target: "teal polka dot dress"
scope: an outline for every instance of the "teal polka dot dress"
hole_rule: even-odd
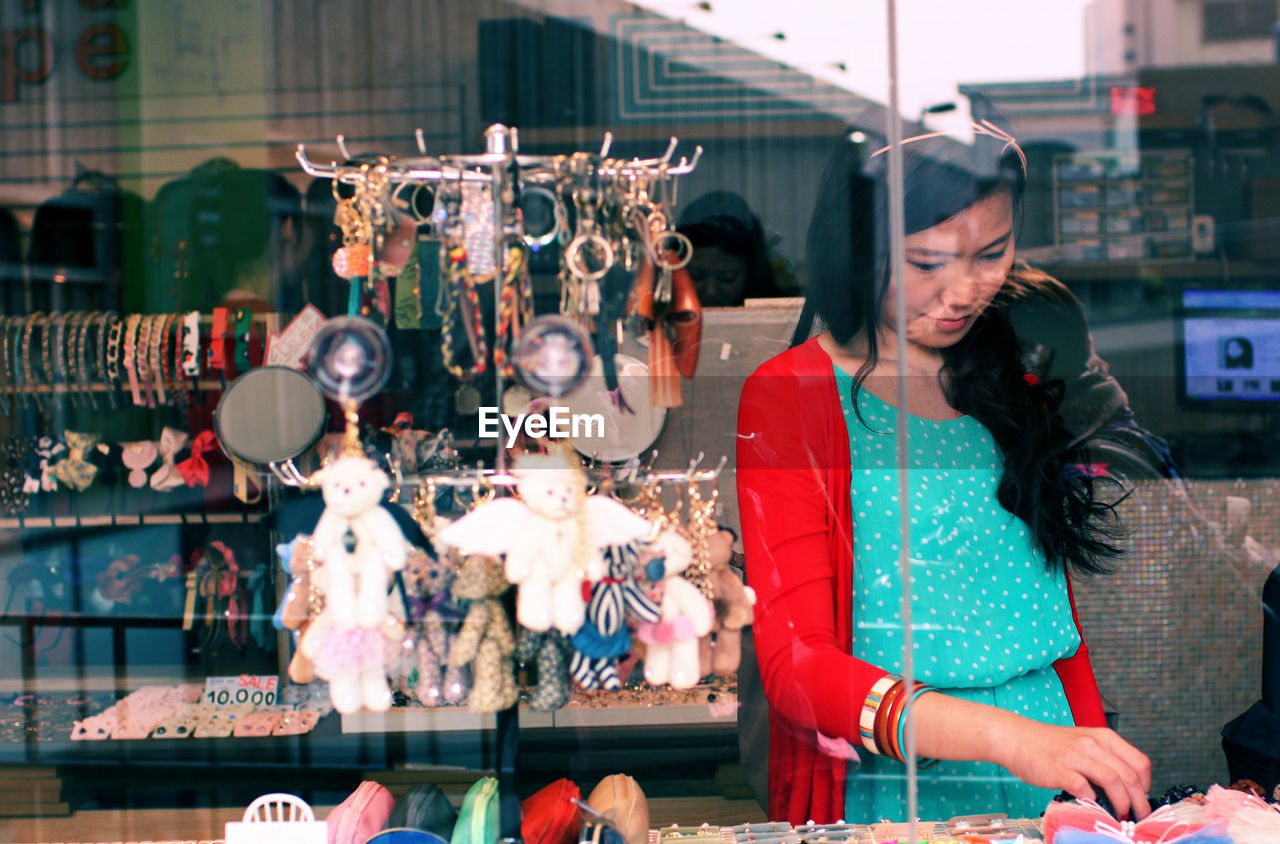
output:
[[[914,667],[915,677],[950,695],[996,706],[1042,722],[1069,725],[1074,722],[1053,662],[1075,652],[1080,645],[1063,574],[1046,571],[1045,559],[1025,525],[1001,506],[996,495],[1003,468],[997,446],[986,428],[970,417],[941,421],[909,416],[906,461],[897,459],[897,410],[865,389],[858,390],[861,422],[850,404],[853,378],[836,367],[836,377],[850,438],[855,553],[853,655],[896,673],[902,669],[899,466],[907,466]],[[1025,784],[991,763],[945,761],[919,773],[918,818],[934,820],[991,811],[1005,811],[1012,817],[1038,817],[1054,793]],[[905,765],[861,750],[862,764],[848,776],[845,819],[850,822],[903,821],[907,813]]]

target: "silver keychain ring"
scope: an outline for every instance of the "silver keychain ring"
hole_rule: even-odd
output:
[[[654,240],[653,245],[655,253],[658,257],[658,263],[662,266],[673,271],[681,269],[688,265],[692,257],[694,248],[688,237],[682,233],[675,231],[670,231],[662,234]],[[668,243],[674,241],[677,247],[673,250],[668,250],[664,248]],[[667,259],[668,253],[676,256],[674,262]]]
[[[613,265],[614,257],[613,247],[607,239],[598,233],[580,234],[571,241],[565,253],[564,260],[569,270],[574,276],[586,281],[597,280],[603,277]],[[595,271],[588,271],[581,258],[582,250],[590,246],[603,249],[604,258],[600,269]]]
[[[533,194],[545,197],[551,203],[553,211],[553,226],[543,234],[535,236],[531,235],[522,229],[522,235],[525,243],[532,248],[538,249],[554,242],[562,231],[566,229],[565,213],[558,199],[552,191],[542,186],[529,186],[522,189],[522,195]]]

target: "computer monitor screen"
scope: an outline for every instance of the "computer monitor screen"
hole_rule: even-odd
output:
[[[1179,399],[1185,407],[1256,410],[1280,409],[1280,291],[1208,289],[1184,289],[1178,317]]]

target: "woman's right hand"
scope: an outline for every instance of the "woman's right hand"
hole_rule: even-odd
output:
[[[1132,813],[1137,820],[1151,812],[1146,796],[1151,786],[1151,765],[1147,756],[1110,729],[1050,725],[1015,716],[1003,747],[991,759],[1020,779],[1032,785],[1070,792],[1074,797],[1097,800],[1096,786],[1103,790],[1120,818]]]
[[[1150,811],[1146,796],[1151,784],[1151,768],[1149,758],[1110,729],[1052,725],[1019,716],[1002,709],[931,691],[922,695],[916,703],[917,752],[922,756],[956,760],[984,760],[1000,765],[1022,781],[1045,789],[1064,790],[1078,798],[1097,799],[1096,785],[1102,789],[1121,819],[1131,812],[1137,818],[1145,817]]]

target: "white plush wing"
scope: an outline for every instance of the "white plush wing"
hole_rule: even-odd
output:
[[[610,546],[623,545],[648,538],[651,528],[651,523],[638,515],[621,503],[607,496],[593,495],[587,497],[584,504],[587,517],[586,521],[592,548],[598,548]]]
[[[495,499],[478,507],[437,533],[431,540],[441,546],[456,548],[463,552],[496,555],[506,553],[510,547],[525,540],[523,536],[533,516],[532,512],[519,498],[506,497]]]

